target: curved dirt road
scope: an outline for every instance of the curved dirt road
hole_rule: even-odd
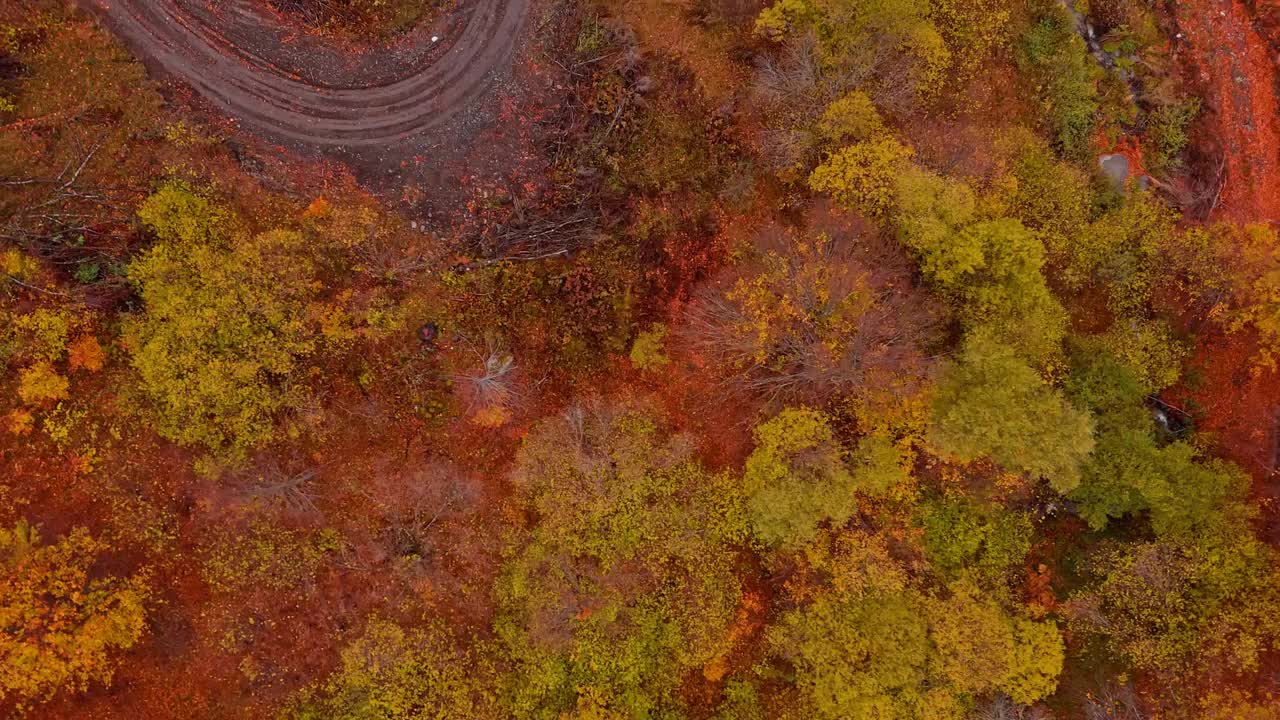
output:
[[[80,0],[103,17],[109,28],[152,68],[181,79],[218,108],[239,120],[245,127],[286,143],[321,149],[384,151],[411,138],[447,143],[446,126],[466,120],[461,116],[485,94],[511,63],[531,0],[462,0],[459,10],[430,28],[419,28],[396,47],[345,52],[291,29],[260,0]]]

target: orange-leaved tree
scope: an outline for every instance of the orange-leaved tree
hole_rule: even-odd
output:
[[[93,682],[110,682],[115,667],[111,652],[132,647],[145,630],[145,607],[149,593],[144,574],[127,577],[101,577],[90,570],[107,546],[84,529],[79,527],[53,544],[41,545],[37,529],[21,519],[13,528],[0,528],[0,708],[8,705],[22,712],[62,691],[83,691]]]

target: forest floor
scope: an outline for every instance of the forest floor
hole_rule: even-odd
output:
[[[1169,5],[1177,27],[1174,48],[1206,103],[1205,127],[1198,140],[1213,146],[1200,149],[1219,165],[1219,187],[1210,202],[1209,214],[1216,218],[1244,221],[1266,221],[1280,218],[1280,108],[1277,104],[1276,52],[1280,52],[1280,43],[1268,43],[1258,16],[1241,0],[1201,0],[1194,2],[1174,2]]]
[[[1209,219],[1242,222],[1275,222],[1280,219],[1280,86],[1276,58],[1280,56],[1280,12],[1273,2],[1248,3],[1237,0],[1172,1],[1168,6],[1176,26],[1173,47],[1191,83],[1206,103],[1193,142],[1199,183],[1214,189],[1204,210]],[[1170,393],[1178,402],[1190,401],[1201,415],[1200,428],[1214,435],[1220,452],[1248,469],[1257,480],[1255,493],[1261,502],[1268,538],[1280,538],[1280,390],[1276,371],[1254,367],[1255,341],[1254,337],[1205,335],[1199,339],[1188,366],[1197,386]]]

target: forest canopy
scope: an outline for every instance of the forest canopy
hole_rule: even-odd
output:
[[[382,720],[1273,720],[1280,702],[1280,117],[1280,24],[1263,3],[1131,0],[698,0],[269,0],[242,2],[15,0],[0,11],[0,718]]]

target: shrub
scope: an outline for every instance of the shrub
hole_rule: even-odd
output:
[[[502,262],[464,273],[446,273],[443,280],[450,291],[447,303],[452,324],[463,331],[497,338],[527,368],[547,368],[563,371],[595,366],[611,353],[625,352],[633,330],[634,299],[642,285],[636,274],[634,249],[604,238],[594,242],[571,261],[556,258],[526,262]]]
[[[314,579],[330,554],[341,548],[341,536],[334,530],[305,531],[282,528],[259,518],[246,529],[226,529],[218,531],[204,549],[201,576],[215,592],[228,593],[243,592],[253,588],[262,588],[279,591],[293,590]]]
[[[1105,348],[1137,371],[1144,388],[1148,393],[1155,393],[1174,385],[1182,375],[1182,366],[1191,349],[1175,337],[1167,322],[1162,320],[1134,319],[1127,321],[1119,318],[1100,340]]]
[[[20,371],[18,393],[20,400],[27,405],[38,405],[63,400],[69,398],[69,381],[57,372],[49,362],[41,361]]]
[[[656,323],[648,329],[638,334],[634,341],[629,355],[631,363],[638,369],[646,371],[658,371],[671,363],[664,347],[668,332],[668,327],[664,324]]]
[[[31,312],[11,317],[11,326],[5,330],[14,338],[16,354],[22,357],[51,362],[57,362],[65,356],[70,333],[77,323],[70,310],[62,309],[38,308]]]
[[[441,4],[438,0],[328,0],[324,2],[281,2],[279,6],[297,13],[303,22],[321,31],[365,42],[388,42],[398,34],[408,31],[431,17],[431,13],[439,8]]]
[[[8,275],[10,279],[30,283],[37,278],[41,270],[41,263],[36,259],[15,248],[9,248],[0,254],[0,272]]]
[[[832,143],[861,142],[870,140],[886,132],[882,118],[868,95],[865,92],[854,90],[828,105],[818,121],[817,130],[825,140]]]
[[[86,334],[75,339],[68,347],[68,365],[71,371],[84,370],[90,372],[97,372],[101,370],[105,362],[105,354],[97,338],[90,334]]]
[[[1141,317],[1149,305],[1154,278],[1162,269],[1163,257],[1171,243],[1176,242],[1178,237],[1175,226],[1177,215],[1161,201],[1148,193],[1138,193],[1131,196],[1119,207],[1097,218],[1073,235],[1060,277],[1073,288],[1095,285],[1106,290],[1108,304],[1114,313],[1126,317]]]
[[[35,418],[32,412],[26,409],[19,408],[11,411],[5,418],[8,432],[14,435],[21,436],[29,435],[34,428],[34,422]]]
[[[1152,172],[1166,172],[1180,168],[1182,164],[1181,154],[1189,142],[1187,130],[1201,110],[1199,98],[1192,97],[1178,102],[1163,104],[1156,108],[1147,118],[1146,134],[1148,151],[1145,157]]]
[[[235,219],[229,211],[205,195],[195,191],[192,187],[180,182],[171,182],[162,185],[146,199],[138,211],[139,220],[158,237],[167,242],[185,246],[197,246],[223,243],[235,229]]]
[[[1056,4],[1045,3],[1046,12],[1021,40],[1020,65],[1034,86],[1041,103],[1043,117],[1065,155],[1080,160],[1087,154],[1100,103],[1098,85],[1103,73],[1090,56],[1084,42],[1075,32],[1066,10]]]
[[[711,142],[704,117],[690,111],[689,107],[664,99],[641,114],[621,153],[610,161],[617,167],[616,180],[622,188],[650,193],[670,193],[683,190],[702,190],[714,187],[724,172],[725,152]]]
[[[942,35],[951,53],[951,73],[960,81],[971,80],[991,64],[994,55],[1004,50],[1013,40],[1011,30],[1016,26],[1011,21],[1014,8],[1019,4],[1011,0],[930,0],[931,12],[930,16]]]
[[[1016,132],[1008,141],[1012,157],[1008,174],[1002,181],[1003,193],[1001,201],[1009,215],[1017,218],[1039,235],[1051,259],[1058,262],[1070,255],[1075,237],[1092,217],[1095,195],[1090,176],[1075,165],[1057,158],[1049,147],[1029,133]]]
[[[1230,310],[1227,317],[1228,328],[1236,332],[1248,328],[1259,334],[1259,347],[1256,362],[1259,367],[1275,369],[1280,355],[1280,269],[1280,241],[1275,230],[1268,225],[1255,224],[1237,228],[1225,227],[1219,229],[1217,244],[1224,249],[1215,254],[1220,258],[1227,257],[1227,266],[1235,271],[1230,274]]]
[[[1252,692],[1236,689],[1212,690],[1200,699],[1198,720],[1269,720],[1274,714],[1274,710],[1280,703],[1280,697],[1271,691],[1261,690]]]

